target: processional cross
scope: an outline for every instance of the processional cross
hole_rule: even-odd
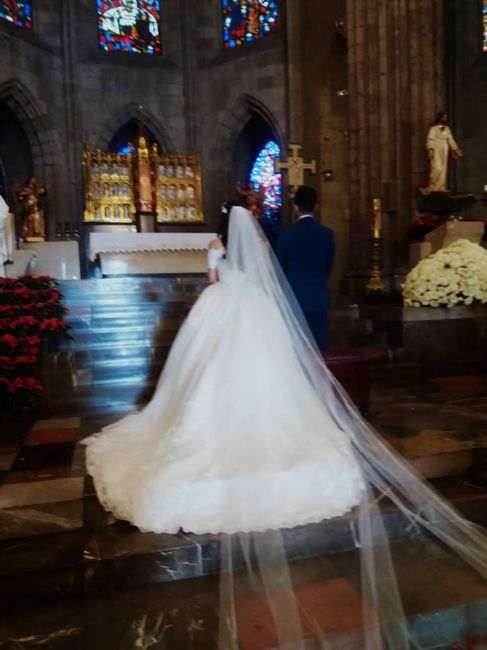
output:
[[[288,170],[288,184],[293,194],[299,186],[304,184],[304,171],[309,171],[314,175],[316,172],[316,160],[306,163],[301,155],[300,156],[301,145],[295,144],[290,144],[289,147],[291,154],[286,161],[282,162],[276,158],[275,163],[275,168],[276,174],[282,170]]]

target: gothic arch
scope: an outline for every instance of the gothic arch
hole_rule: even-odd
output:
[[[42,181],[48,183],[52,180],[53,168],[56,162],[56,147],[52,132],[45,115],[41,110],[36,99],[27,87],[17,80],[11,79],[0,84],[0,102],[4,102],[22,126],[29,141],[31,147],[34,166],[34,173],[40,177]]]
[[[220,116],[219,125],[215,132],[215,139],[212,148],[214,152],[213,159],[221,160],[230,165],[234,151],[241,133],[249,121],[256,115],[262,118],[269,126],[276,140],[282,147],[285,144],[284,133],[278,121],[270,110],[259,100],[249,95],[243,95],[234,99],[229,103]]]
[[[132,120],[137,120],[151,132],[161,145],[162,153],[170,153],[174,151],[174,147],[170,138],[166,131],[155,117],[145,107],[142,109],[138,104],[131,104],[117,110],[105,124],[96,142],[96,147],[106,151],[114,135],[126,124]]]

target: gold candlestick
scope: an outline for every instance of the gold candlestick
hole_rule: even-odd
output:
[[[384,291],[385,287],[381,275],[381,245],[382,217],[381,198],[374,198],[372,205],[373,216],[372,235],[371,241],[372,245],[371,256],[371,274],[370,279],[366,286],[367,291]]]

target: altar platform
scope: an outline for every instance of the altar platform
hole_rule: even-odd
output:
[[[4,604],[5,622],[0,631],[0,643],[12,648],[21,637],[53,650],[125,648],[135,646],[142,633],[157,641],[156,648],[214,650],[218,632],[219,536],[145,534],[102,510],[86,471],[82,439],[142,405],[156,379],[176,327],[201,288],[197,280],[185,278],[175,285],[172,279],[86,281],[62,284],[67,294],[74,340],[64,342],[60,351],[52,355],[47,367],[48,395],[36,422],[6,428],[0,445],[3,484],[0,488],[0,573],[3,577],[0,599]],[[483,429],[486,398],[474,383],[420,379],[420,368],[386,362],[373,367],[371,423],[424,474],[432,478],[436,488],[464,514],[481,525],[487,523],[486,437]],[[437,650],[469,635],[487,633],[487,589],[473,571],[411,525],[391,503],[382,502],[382,518],[397,562],[399,587],[405,599],[407,619],[427,650]],[[284,539],[302,595],[319,604],[320,624],[338,643],[332,647],[362,650],[363,644],[352,642],[362,604],[359,561],[350,515],[288,531]],[[245,597],[237,602],[241,650],[262,648],[254,622],[255,602]],[[158,334],[154,336],[150,326],[154,321]],[[239,582],[239,588],[245,595],[245,585]]]
[[[216,234],[209,232],[134,233],[130,232],[92,232],[88,235],[87,244],[87,255],[92,264],[98,263],[102,277],[141,275],[192,274],[206,273],[207,269],[207,250],[209,242],[216,238]]]

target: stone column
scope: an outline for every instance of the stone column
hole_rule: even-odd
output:
[[[384,260],[390,288],[394,288],[394,276],[400,272],[407,259],[407,228],[414,216],[417,189],[427,183],[427,165],[425,142],[427,131],[437,111],[443,108],[444,95],[443,50],[443,0],[347,0],[347,35],[349,59],[350,142],[350,226],[351,264],[348,275],[353,278],[356,290],[363,288],[369,261],[369,244],[372,197],[381,197],[384,211]]]

